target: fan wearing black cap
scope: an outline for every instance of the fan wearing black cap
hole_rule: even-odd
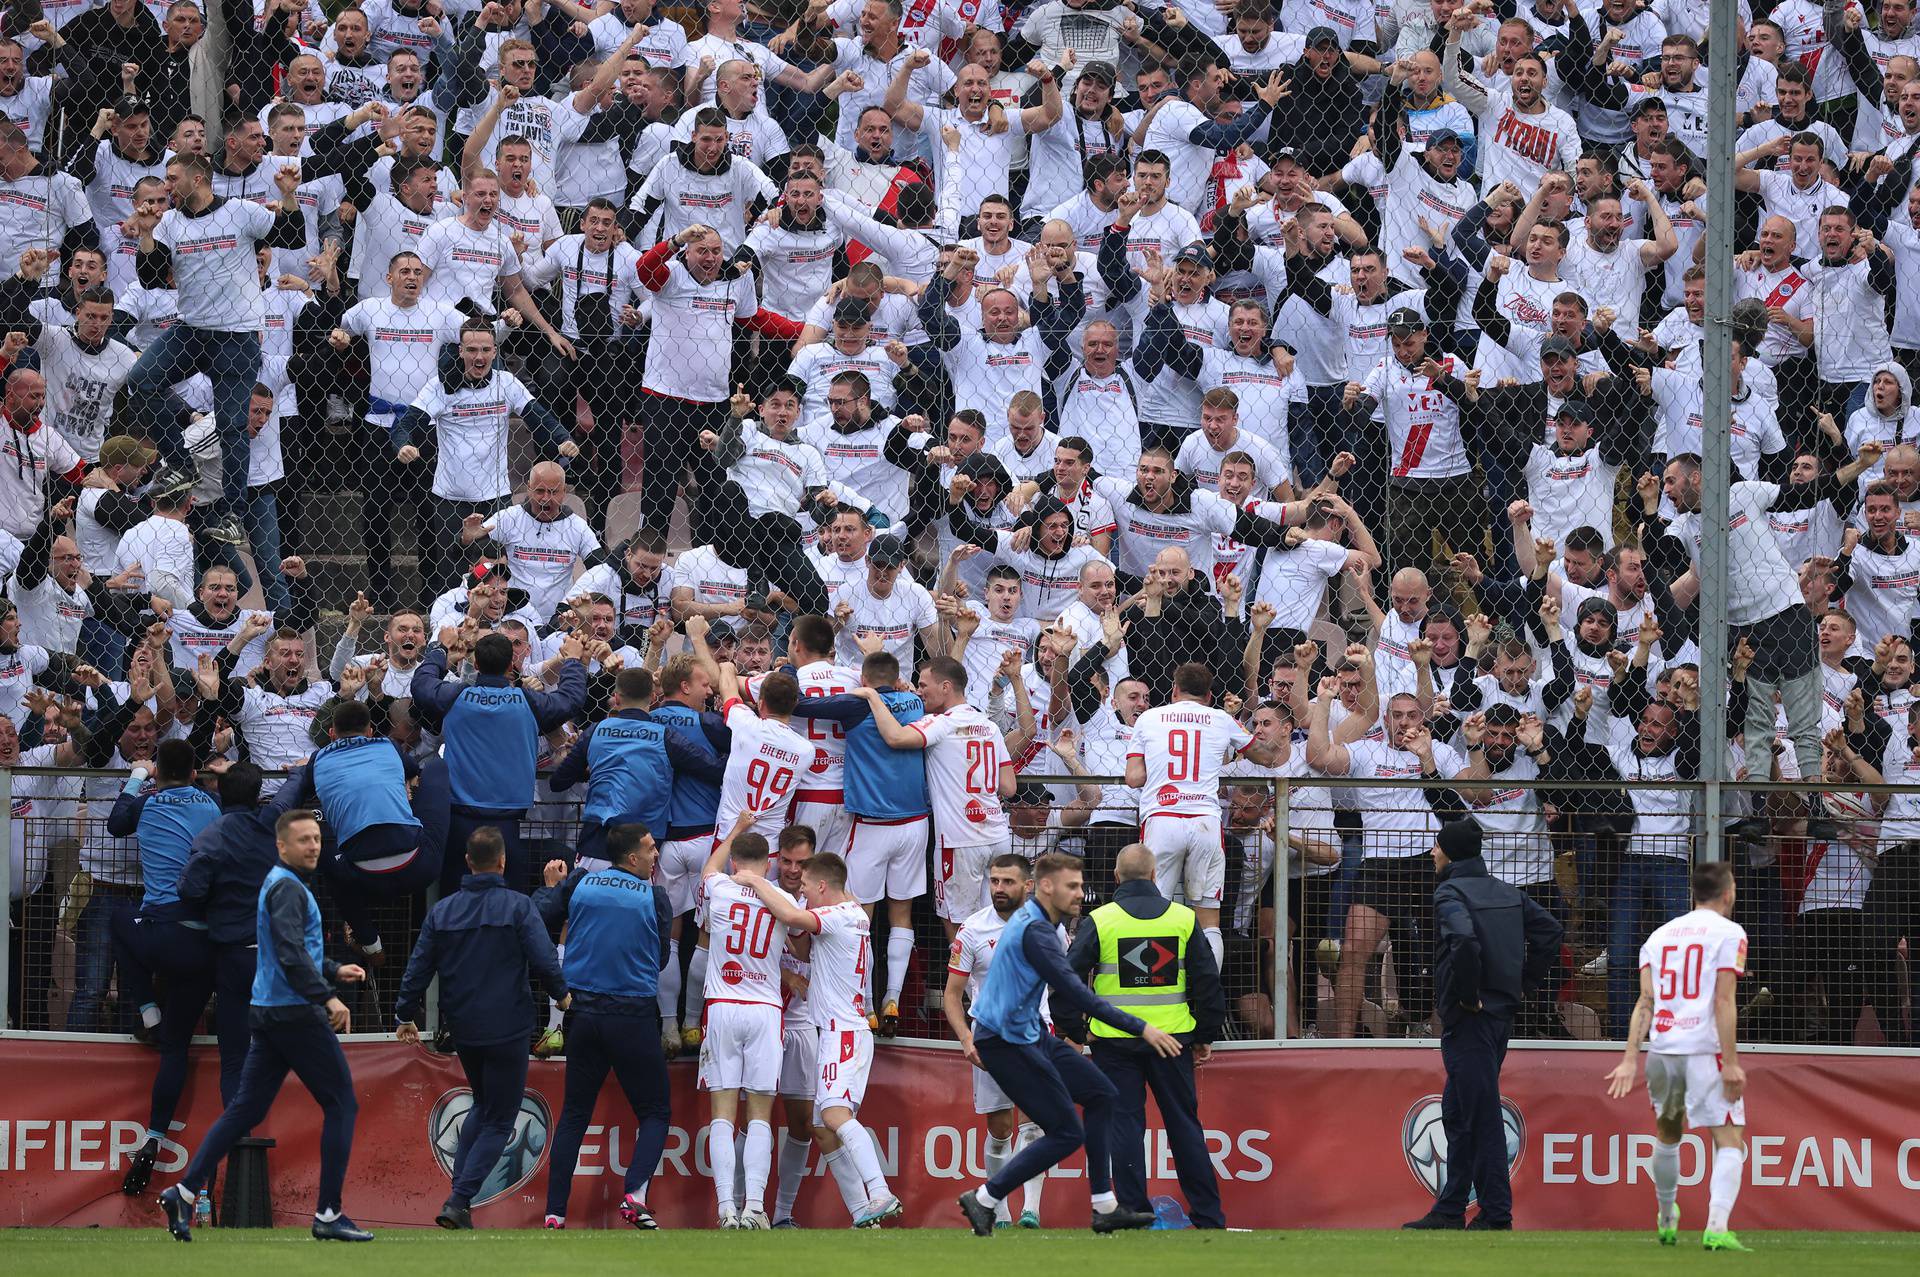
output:
[[[1378,242],[1396,279],[1413,286],[1420,278],[1420,263],[1404,255],[1410,249],[1431,253],[1431,243],[1420,225],[1423,220],[1444,236],[1480,201],[1476,190],[1460,174],[1470,158],[1474,138],[1472,118],[1463,107],[1440,91],[1441,64],[1433,51],[1424,50],[1395,62],[1370,137],[1371,148],[1347,162],[1322,182],[1336,196],[1351,187],[1387,192],[1379,210]]]
[[[1461,428],[1460,404],[1467,392],[1452,356],[1436,359],[1427,351],[1427,326],[1421,314],[1409,308],[1399,308],[1387,317],[1392,353],[1366,373],[1363,382],[1348,381],[1342,400],[1352,414],[1384,424],[1388,443],[1387,480],[1386,563],[1423,569],[1431,559],[1430,540],[1435,531],[1456,551],[1473,551],[1485,538],[1484,492],[1472,473],[1473,459]],[[1361,467],[1381,468],[1382,457],[1362,457]]]
[[[1068,95],[1068,105],[1057,122],[1029,136],[1029,181],[1021,202],[1021,237],[1032,239],[1047,218],[1064,216],[1062,209],[1089,185],[1090,161],[1105,156],[1115,157],[1123,168],[1128,149],[1126,128],[1113,102],[1117,75],[1113,62],[1097,60],[1083,63]],[[1091,243],[1082,239],[1080,248],[1095,250],[1111,216],[1094,227]],[[1076,222],[1076,235],[1083,227]]]
[[[1491,875],[1482,858],[1482,830],[1476,822],[1464,820],[1443,824],[1430,853],[1439,879],[1434,891],[1434,1003],[1442,1022],[1441,1052],[1447,1080],[1443,1097],[1443,1119],[1449,1152],[1446,1183],[1428,1214],[1403,1226],[1410,1229],[1512,1230],[1512,1203],[1506,1135],[1499,1088],[1500,1071],[1516,1014],[1542,985],[1561,947],[1562,924],[1517,888]],[[1478,1198],[1479,1213],[1470,1226],[1464,1219],[1471,1193]]]
[[[1183,332],[1191,344],[1210,350],[1228,346],[1228,306],[1208,295],[1215,276],[1212,252],[1202,240],[1182,247],[1170,263],[1141,276],[1150,285],[1145,323],[1134,353],[1133,366],[1141,380],[1139,408],[1142,444],[1160,444],[1176,451],[1199,417],[1200,390],[1191,375],[1169,365],[1167,358],[1173,331]],[[1119,300],[1124,290],[1116,288],[1113,295]]]
[[[943,655],[947,646],[946,626],[942,625],[931,594],[910,576],[903,577],[903,568],[911,556],[907,543],[898,535],[888,534],[875,538],[868,548],[866,575],[846,582],[837,593],[831,618],[838,633],[836,659],[847,668],[859,668],[865,654],[859,642],[865,636],[878,636],[883,648],[905,667],[913,664],[916,637],[927,656]]]
[[[1510,385],[1487,385],[1478,372],[1466,375],[1466,423],[1483,448],[1483,460],[1491,460],[1489,494],[1496,503],[1509,502],[1522,475],[1531,494],[1536,463],[1580,468],[1572,458],[1593,453],[1602,464],[1621,465],[1649,454],[1655,421],[1644,400],[1622,379],[1604,371],[1605,361],[1557,330],[1538,341],[1540,380]],[[1584,403],[1591,423],[1584,436],[1573,421],[1565,437],[1568,448],[1584,443],[1580,453],[1561,451],[1561,407],[1571,402]],[[1497,328],[1481,330],[1496,341],[1505,338],[1507,325],[1482,304],[1489,290],[1483,287],[1475,302],[1476,317],[1495,320]],[[1541,455],[1550,439],[1557,461]],[[1591,527],[1610,526],[1611,514]],[[1582,338],[1599,333],[1589,325]],[[1607,333],[1600,340],[1616,341]],[[1590,360],[1592,371],[1582,371]]]
[[[1347,29],[1349,43],[1344,49],[1340,30],[1320,22],[1307,27],[1304,50],[1286,82],[1290,92],[1286,110],[1274,115],[1271,142],[1296,148],[1311,173],[1332,171],[1349,156],[1352,141],[1364,132],[1367,107],[1362,95],[1360,74],[1380,70],[1372,55],[1373,13],[1357,0],[1344,0],[1344,6],[1362,18]],[[1340,0],[1317,0],[1313,5],[1291,0],[1283,13],[1284,25],[1299,30],[1294,24],[1325,17],[1325,7],[1340,7]]]

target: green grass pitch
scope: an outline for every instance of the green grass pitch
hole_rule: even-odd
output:
[[[1005,1232],[987,1240],[951,1230],[905,1230],[870,1233],[807,1231],[754,1236],[706,1231],[478,1232],[455,1235],[432,1230],[385,1230],[366,1246],[315,1243],[297,1228],[260,1232],[205,1231],[190,1245],[177,1244],[159,1227],[144,1232],[113,1230],[16,1230],[0,1233],[0,1270],[12,1277],[75,1277],[80,1274],[137,1273],[142,1277],[232,1277],[399,1274],[409,1277],[473,1277],[490,1272],[529,1277],[623,1271],[672,1273],[674,1277],[815,1272],[827,1277],[913,1277],[914,1273],[963,1275],[982,1263],[1063,1277],[1096,1270],[1104,1277],[1232,1277],[1237,1274],[1406,1274],[1427,1277],[1505,1273],[1639,1277],[1711,1270],[1743,1274],[1920,1273],[1920,1234],[1744,1232],[1752,1254],[1705,1254],[1691,1232],[1677,1249],[1661,1248],[1648,1233],[1409,1234],[1396,1232],[1141,1233],[1103,1238],[1073,1231]]]

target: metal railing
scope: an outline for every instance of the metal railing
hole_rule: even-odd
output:
[[[1638,946],[1656,925],[1687,908],[1687,869],[1708,856],[1734,864],[1739,893],[1736,916],[1750,936],[1750,977],[1743,985],[1743,1039],[1847,1049],[1912,1046],[1916,1024],[1912,963],[1920,904],[1920,840],[1875,813],[1902,788],[1857,786],[1842,795],[1808,784],[1725,785],[1726,812],[1708,821],[1702,783],[1530,782],[1467,795],[1485,828],[1487,866],[1563,919],[1567,937],[1545,990],[1517,1016],[1516,1037],[1581,1043],[1619,1039],[1638,986]],[[1228,1040],[1246,1042],[1402,1041],[1429,1037],[1432,864],[1427,853],[1440,822],[1416,781],[1347,778],[1229,779],[1222,804],[1225,863],[1221,923]],[[10,900],[0,975],[9,981],[8,1025],[16,1031],[108,1032],[129,1027],[132,1008],[119,1005],[103,940],[110,911],[138,906],[138,849],[105,833],[105,815],[125,773],[0,769],[0,796],[15,814],[1,832],[0,881]],[[1114,857],[1139,837],[1136,808],[1117,777],[1085,777],[1081,784],[1102,787],[1099,802],[1075,806],[1073,785],[1054,783],[1055,806],[1015,812],[1015,848],[1032,858],[1055,848],[1085,857],[1088,911],[1112,896]],[[950,1041],[943,1010],[948,934],[927,896],[914,904],[915,951],[902,983],[902,1036]],[[379,918],[389,955],[355,1008],[357,1026],[391,1025],[392,998],[427,901],[387,901]],[[568,855],[577,839],[577,803],[538,803],[522,825],[535,859]],[[342,941],[321,875],[330,951]],[[1635,821],[1634,803],[1651,795],[1658,813]],[[73,879],[84,871],[92,890],[81,900]]]

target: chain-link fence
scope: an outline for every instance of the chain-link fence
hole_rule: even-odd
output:
[[[1618,1040],[1639,990],[1640,946],[1659,924],[1690,909],[1689,870],[1710,848],[1735,866],[1738,920],[1751,943],[1739,1003],[1742,1040],[1850,1047],[1912,1044],[1915,1024],[1911,953],[1920,912],[1920,840],[1908,839],[1897,808],[1914,795],[1883,788],[1851,792],[1784,786],[1736,791],[1744,815],[1703,826],[1697,785],[1629,785],[1607,810],[1573,787],[1526,782],[1440,790],[1386,781],[1358,793],[1334,780],[1231,780],[1222,802],[1221,973],[1226,1039],[1396,1040],[1431,1035],[1434,866],[1427,850],[1455,798],[1483,828],[1488,871],[1519,888],[1567,928],[1544,985],[1516,1017],[1516,1037],[1552,1040]],[[109,835],[101,810],[122,787],[120,775],[12,771],[14,805],[8,1021],[13,1029],[129,1033],[140,1023],[121,938],[143,896],[138,845]],[[1089,778],[1076,786],[1031,784],[1012,807],[1014,851],[1030,861],[1055,850],[1084,858],[1084,916],[1113,897],[1116,856],[1140,837],[1137,803],[1108,801],[1119,778]],[[904,971],[890,971],[887,946],[875,943],[874,991],[898,1002],[900,1037],[951,1039],[946,998],[967,996],[954,933],[931,892],[909,902],[913,945]],[[356,1024],[371,1032],[391,1024],[394,993],[426,902],[420,892],[379,900],[373,910],[389,956],[354,993]],[[537,858],[572,859],[579,835],[578,803],[558,799],[531,813],[521,834]],[[316,876],[330,955],[353,961],[334,878]],[[662,1015],[698,1023],[699,1001],[686,994]],[[150,989],[155,977],[135,971],[135,988]],[[939,862],[928,848],[929,877],[939,877]]]

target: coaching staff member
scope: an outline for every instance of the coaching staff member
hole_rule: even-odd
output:
[[[566,924],[565,975],[575,1003],[566,1032],[565,1099],[549,1148],[546,1228],[563,1228],[579,1150],[607,1074],[611,1071],[639,1121],[633,1155],[625,1174],[620,1216],[637,1229],[657,1228],[646,1201],[647,1188],[665,1147],[672,1112],[657,998],[659,973],[666,960],[671,908],[665,891],[651,885],[659,851],[650,833],[640,824],[619,824],[607,831],[605,847],[609,863],[605,868],[567,870],[564,861],[550,860],[544,869],[547,886],[534,893],[533,904],[553,934]]]
[[[396,1005],[397,1035],[401,1042],[418,1043],[425,988],[437,972],[440,978],[440,1002],[473,1097],[457,1142],[450,1195],[435,1220],[449,1230],[472,1229],[470,1203],[514,1130],[527,1080],[529,1040],[535,1027],[534,1005],[527,995],[530,969],[564,1010],[571,1003],[556,948],[530,898],[512,889],[505,878],[505,842],[497,830],[483,826],[470,836],[465,855],[468,870],[457,893],[436,903],[428,914],[402,980]]]
[[[1428,1214],[1403,1226],[1410,1229],[1511,1230],[1512,1199],[1498,1079],[1515,1016],[1539,989],[1562,942],[1563,926],[1517,888],[1490,875],[1481,856],[1482,830],[1471,820],[1443,824],[1431,853],[1439,879],[1435,891],[1435,1005],[1443,1024],[1441,1047],[1446,1076],[1441,1112],[1448,1151],[1447,1182]],[[1477,1192],[1480,1209],[1471,1226],[1464,1222],[1470,1191]]]
[[[1088,1024],[1093,1061],[1118,1091],[1110,1122],[1113,1183],[1122,1208],[1150,1212],[1144,1152],[1146,1090],[1150,1087],[1164,1122],[1177,1173],[1193,1221],[1198,1228],[1225,1228],[1216,1174],[1198,1117],[1194,1066],[1206,1062],[1226,1016],[1225,997],[1210,945],[1194,942],[1196,919],[1193,909],[1170,901],[1155,888],[1153,853],[1137,842],[1124,848],[1116,859],[1114,899],[1094,910],[1076,931],[1068,964],[1100,997],[1179,1039],[1185,1050],[1170,1058],[1160,1056],[1137,1037],[1097,1020]]]

